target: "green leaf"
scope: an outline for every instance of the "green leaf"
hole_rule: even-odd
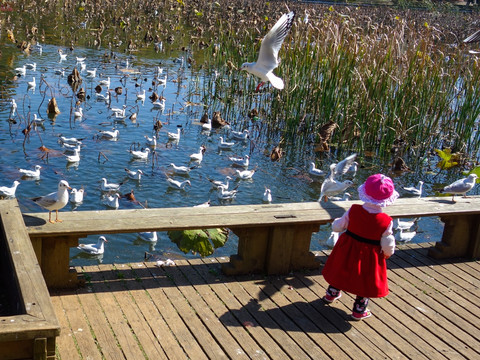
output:
[[[460,154],[456,153],[452,154],[450,148],[446,148],[444,151],[437,149],[435,149],[438,155],[442,160],[435,165],[442,170],[446,170],[451,168],[457,165],[460,158]]]
[[[476,183],[480,183],[480,166],[477,166],[468,172],[464,172],[464,175],[468,176],[468,175],[472,174],[476,174],[478,176],[476,180]]]
[[[198,230],[170,231],[167,233],[173,243],[174,242],[182,252],[186,253],[190,252],[199,254],[202,256],[207,256],[213,254],[214,249],[225,245],[228,238],[228,232],[224,229],[216,228],[218,229]]]

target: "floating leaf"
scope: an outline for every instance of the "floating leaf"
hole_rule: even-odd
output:
[[[168,235],[173,243],[174,242],[182,252],[187,253],[191,251],[199,254],[202,256],[207,256],[213,254],[215,248],[224,246],[228,238],[228,233],[225,229],[217,228],[215,229],[196,230],[174,231],[169,231]]]
[[[446,170],[458,165],[458,164],[460,160],[460,155],[461,154],[457,153],[452,154],[450,148],[446,148],[444,151],[437,149],[435,149],[438,155],[442,160],[435,165],[442,170]]]

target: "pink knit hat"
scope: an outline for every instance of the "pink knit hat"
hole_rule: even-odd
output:
[[[392,179],[384,175],[380,174],[376,174],[370,176],[358,189],[359,197],[362,201],[378,205],[382,207],[393,204],[393,203],[399,196],[398,192],[395,190],[394,185]]]

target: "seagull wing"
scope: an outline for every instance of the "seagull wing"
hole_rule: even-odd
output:
[[[294,11],[283,15],[266,35],[262,41],[257,62],[257,66],[263,67],[268,73],[278,66],[278,53],[284,40],[292,26],[295,15]]]
[[[346,173],[350,167],[354,162],[356,158],[357,154],[355,153],[354,153],[338,163],[335,168],[334,171],[335,175],[342,175]]]
[[[41,197],[33,198],[32,200],[39,205],[45,208],[47,208],[53,206],[58,200],[58,196],[57,192],[54,192],[47,195]]]

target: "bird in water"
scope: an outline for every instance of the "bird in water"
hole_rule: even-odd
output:
[[[284,83],[282,79],[276,76],[272,71],[279,65],[278,54],[282,44],[293,24],[295,16],[295,12],[292,11],[282,16],[265,36],[262,41],[257,61],[255,62],[242,64],[241,69],[246,71],[260,78],[261,82],[256,89],[257,92],[264,83],[268,81],[276,88],[280,90],[284,88]]]
[[[76,248],[88,254],[93,255],[100,255],[104,253],[104,243],[109,241],[103,236],[100,236],[96,244],[81,244]]]
[[[43,168],[39,165],[35,165],[34,170],[23,169],[19,169],[19,171],[22,175],[22,176],[26,178],[30,178],[39,179],[40,177],[40,169]]]
[[[418,198],[420,198],[422,194],[423,185],[424,183],[423,181],[419,181],[417,187],[404,187],[404,190],[413,195],[418,196]]]
[[[36,204],[48,210],[49,210],[49,222],[52,223],[59,222],[63,222],[58,217],[58,210],[59,210],[66,206],[69,200],[69,195],[68,190],[71,190],[71,188],[66,180],[61,180],[58,184],[57,191],[44,196],[36,197],[32,199]],[[51,215],[52,211],[56,211],[56,217],[55,222],[51,220]]]

